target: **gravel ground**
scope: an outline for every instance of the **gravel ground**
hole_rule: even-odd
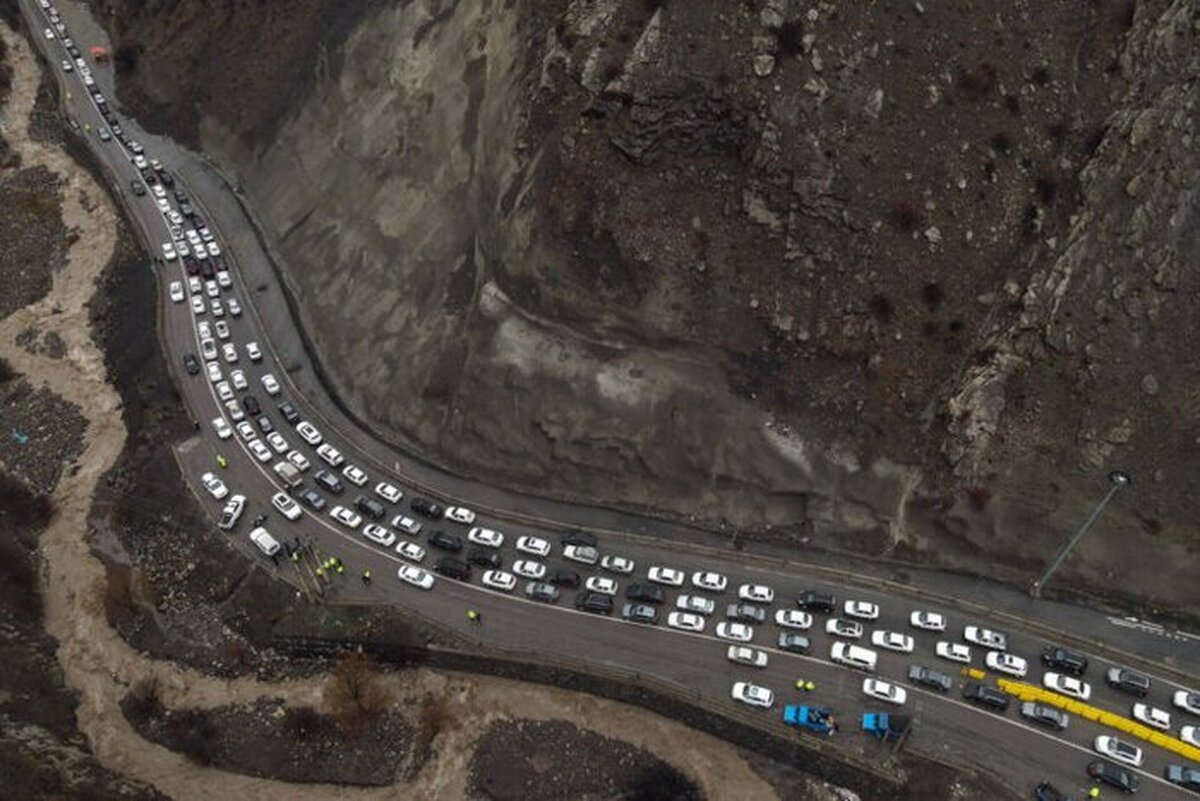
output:
[[[40,492],[50,493],[56,485],[64,469],[69,467],[81,451],[81,440],[86,424],[78,408],[45,389],[35,388],[26,380],[15,380],[0,386],[0,420],[3,424],[3,435],[0,439],[0,462],[21,476]]]
[[[643,750],[562,722],[537,722],[519,720],[493,724],[480,737],[469,767],[469,787],[475,797],[505,801],[552,801],[568,798],[584,801],[619,799],[630,801],[691,801],[703,798],[691,781],[671,766]]]
[[[60,184],[53,174],[43,168],[36,168],[7,171],[0,166],[0,251],[0,285],[5,289],[0,295],[0,318],[7,317],[12,311],[29,305],[44,297],[50,289],[53,272],[62,265],[69,236],[60,214]]]

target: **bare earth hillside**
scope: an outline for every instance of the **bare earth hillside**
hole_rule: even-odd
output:
[[[321,359],[348,404],[386,436],[467,474],[554,495],[643,508],[828,547],[925,560],[1027,582],[1105,489],[1105,472],[1119,466],[1136,478],[1068,568],[1081,588],[1195,606],[1190,500],[1200,479],[1196,329],[1197,187],[1198,8],[1187,0],[848,3],[783,0],[581,0],[373,3],[150,4],[95,0],[117,43],[122,99],[139,117],[208,152],[237,179],[275,237]]]

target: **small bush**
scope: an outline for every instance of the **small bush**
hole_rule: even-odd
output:
[[[453,719],[449,706],[443,699],[428,697],[422,702],[418,715],[417,737],[420,748],[428,747],[438,735],[452,723]]]
[[[208,711],[200,709],[190,709],[171,713],[167,720],[167,731],[174,750],[180,751],[200,765],[211,765],[216,752],[217,732],[212,722]]]
[[[1035,182],[1035,191],[1042,205],[1047,206],[1052,205],[1056,199],[1058,188],[1058,183],[1054,176],[1047,172],[1039,175]]]
[[[350,652],[340,658],[332,673],[325,692],[325,699],[332,715],[346,736],[356,737],[383,712],[390,700],[389,696],[379,679],[378,667],[372,658],[360,652]]]
[[[938,282],[930,282],[925,284],[922,290],[922,297],[927,307],[931,310],[936,310],[940,305],[944,299],[944,291]]]
[[[1007,154],[1010,152],[1012,145],[1011,137],[1005,132],[999,132],[994,135],[990,141],[992,147],[998,154]]]
[[[784,23],[777,32],[777,47],[782,56],[795,56],[803,53],[803,39],[805,32],[802,20],[796,19]]]
[[[107,619],[112,626],[118,627],[132,622],[141,616],[144,579],[139,572],[125,565],[112,565],[107,572],[103,601]]]
[[[311,707],[293,707],[286,709],[283,720],[283,729],[293,738],[300,741],[308,740],[319,733],[325,720],[323,716]]]
[[[978,485],[966,488],[966,493],[968,501],[973,509],[977,511],[981,511],[986,508],[992,497],[992,491],[986,487]]]

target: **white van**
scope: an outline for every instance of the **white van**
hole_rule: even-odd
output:
[[[257,527],[250,532],[249,536],[252,542],[267,556],[272,557],[279,553],[281,546],[279,542],[271,536],[265,528],[261,527]]]
[[[866,672],[874,672],[876,668],[877,656],[875,651],[859,646],[844,642],[837,642],[832,645],[831,654],[832,661]]]

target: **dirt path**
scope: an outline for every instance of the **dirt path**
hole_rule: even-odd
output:
[[[690,775],[710,798],[773,798],[775,793],[728,744],[647,712],[584,695],[510,681],[421,670],[388,674],[397,698],[418,698],[428,693],[449,698],[457,724],[439,735],[438,754],[412,782],[372,789],[287,784],[203,768],[136,735],[118,707],[129,686],[143,679],[156,678],[168,707],[210,707],[279,697],[290,704],[321,705],[322,678],[267,683],[251,678],[222,680],[139,655],[108,626],[103,609],[104,569],[86,544],[87,517],[96,483],[120,455],[126,439],[119,394],[107,383],[103,355],[91,339],[86,305],[115,247],[116,215],[106,194],[64,152],[29,139],[28,126],[40,76],[27,42],[0,23],[14,73],[5,136],[27,166],[44,166],[63,179],[63,219],[78,236],[47,298],[0,321],[0,353],[35,386],[43,386],[79,406],[89,423],[77,471],[65,473],[54,494],[57,513],[41,539],[46,630],[59,641],[58,657],[68,686],[80,694],[77,721],[101,763],[113,771],[147,782],[176,799],[394,799],[458,799],[465,795],[466,768],[474,740],[490,720],[508,717],[588,721],[591,729],[644,747]],[[63,360],[32,354],[14,344],[18,333],[31,326],[61,335],[68,352]]]

